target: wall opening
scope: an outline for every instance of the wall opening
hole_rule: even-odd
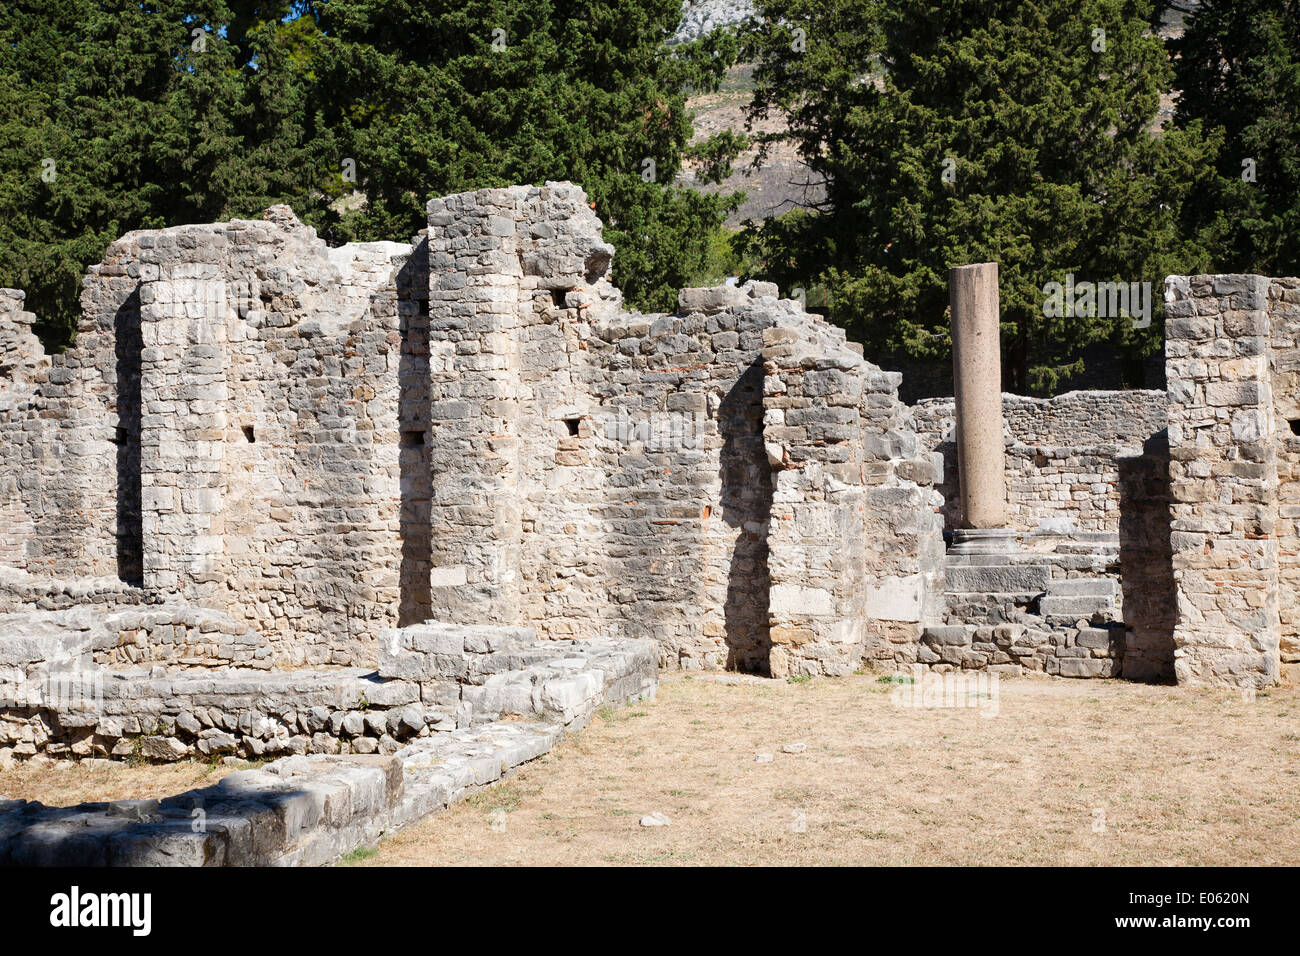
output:
[[[767,532],[773,503],[773,479],[763,440],[763,363],[758,361],[745,371],[721,401],[718,411],[718,426],[724,442],[721,454],[721,517],[737,534],[729,567],[724,613],[724,623],[728,668],[769,674],[771,646],[769,618],[770,581]]]
[[[1145,441],[1142,455],[1118,458],[1120,505],[1119,525],[1121,582],[1126,638],[1121,674],[1125,679],[1158,683],[1174,682],[1174,634],[1177,601],[1170,530],[1172,496],[1169,475],[1169,451],[1167,431],[1162,430]]]
[[[431,597],[431,524],[432,466],[426,441],[431,401],[429,346],[428,240],[421,240],[397,275],[397,285],[401,348],[398,371],[399,391],[399,478],[400,484],[399,531],[401,550],[399,575],[400,597],[398,612],[398,626],[426,621],[433,616]]]
[[[139,292],[137,288],[120,306],[114,318],[114,340],[116,383],[116,409],[118,421],[113,442],[116,448],[116,560],[118,577],[123,581],[137,587],[143,585],[143,533],[141,509],[142,492],[140,431],[142,410],[141,393],[141,363],[142,341]]]
[[[246,441],[249,443],[256,443],[254,426],[248,425],[249,426],[244,426],[242,430]]]
[[[579,435],[580,422],[580,418],[576,417],[572,417],[564,419],[568,434],[575,437]]]

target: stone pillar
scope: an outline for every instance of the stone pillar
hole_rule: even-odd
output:
[[[224,482],[222,472],[228,394],[225,375],[229,314],[225,279],[216,265],[180,263],[164,268],[161,279],[141,283],[141,398],[144,411],[141,426],[141,500],[144,586],[154,591],[181,594],[188,600],[219,608],[224,606],[224,577],[220,565],[225,549],[222,504]]]
[[[1166,360],[1170,461],[1172,567],[1176,593],[1174,668],[1179,685],[1223,684],[1266,687],[1279,679],[1278,473],[1270,362],[1271,319],[1267,306],[1268,280],[1255,275],[1169,277],[1166,286]]]
[[[998,263],[983,263],[951,268],[949,273],[961,514],[962,528],[980,531],[1002,529],[1006,520],[999,322]]]
[[[432,357],[429,365],[430,431],[429,459],[432,472],[430,597],[441,618],[451,623],[516,624],[519,613],[521,531],[519,417],[520,368],[518,331],[523,273],[521,243],[529,234],[522,209],[531,193],[527,186],[462,193],[429,202],[429,349]]]

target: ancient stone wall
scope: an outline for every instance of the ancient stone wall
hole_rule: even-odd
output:
[[[0,528],[0,563],[46,575],[118,575],[121,571],[116,545],[117,497],[113,321],[96,311],[91,278],[81,301],[86,308],[80,327],[81,348],[47,358],[31,330],[33,315],[22,310],[23,293],[0,289]]]
[[[923,622],[941,615],[943,546],[932,462],[920,453],[909,410],[896,399],[900,375],[884,372],[862,359],[860,348],[847,345],[842,331],[789,310],[779,314],[776,326],[765,332],[764,434],[768,457],[776,468],[770,531],[772,673],[778,675],[850,673],[863,659],[889,663],[914,662]]]
[[[587,351],[596,364],[587,373],[593,428],[592,463],[603,478],[604,501],[595,513],[603,531],[590,546],[600,558],[607,581],[606,615],[615,634],[654,636],[667,661],[685,667],[736,667],[767,672],[771,645],[769,631],[768,525],[773,491],[771,468],[763,449],[763,330],[771,326],[778,307],[774,287],[755,285],[742,289],[684,290],[675,315],[596,314]]]
[[[1041,529],[1057,533],[1119,531],[1124,494],[1122,461],[1142,454],[1144,443],[1166,426],[1165,395],[1162,391],[1075,391],[1048,399],[1003,394],[1008,524],[1012,529],[1029,532]],[[948,530],[959,524],[954,405],[952,399],[927,399],[912,407],[923,447],[943,456],[942,481],[937,485],[945,500],[943,514]]]
[[[627,313],[608,277],[612,252],[582,190],[567,183],[469,192],[431,201],[427,237],[329,249],[285,207],[272,207],[264,219],[132,233],[117,242],[87,278],[82,331],[75,348],[48,364],[34,350],[29,373],[8,372],[7,428],[17,436],[0,472],[11,485],[41,475],[12,505],[10,567],[72,578],[115,574],[128,588],[110,601],[185,602],[223,613],[259,634],[276,664],[345,665],[372,662],[380,629],[434,619],[462,624],[535,625],[544,637],[653,637],[666,664],[770,670],[773,620],[796,628],[821,615],[821,592],[832,595],[835,637],[800,642],[799,672],[851,671],[869,645],[881,660],[916,642],[916,625],[935,599],[940,550],[928,461],[919,459],[910,418],[896,397],[897,382],[845,347],[843,335],[762,285],[684,291],[674,315]],[[765,431],[783,429],[799,462],[776,461],[795,493],[820,502],[773,529],[775,483]],[[801,342],[794,366],[765,370],[766,335],[779,325]],[[42,542],[42,522],[71,523],[73,535]],[[785,580],[775,584],[769,570],[776,541]],[[8,319],[4,342],[21,338],[17,320]]]
[[[1275,279],[1268,286],[1268,310],[1270,321],[1270,370],[1274,418],[1273,432],[1278,483],[1276,530],[1278,550],[1278,594],[1280,671],[1284,680],[1300,683],[1300,278]]]
[[[683,291],[675,315],[626,313],[607,277],[611,253],[580,189],[563,183],[460,194],[430,203],[430,300],[429,315],[432,604],[459,622],[529,623],[547,637],[609,635],[653,637],[665,663],[686,667],[733,666],[767,672],[772,662],[774,603],[800,602],[811,593],[771,579],[773,466],[765,449],[765,400],[764,336],[780,323],[816,336],[820,346],[844,352],[843,334],[777,297],[771,285]],[[861,574],[835,585],[837,593],[863,599],[868,566],[877,595],[909,590],[905,620],[919,621],[921,590],[916,566],[899,578],[887,561],[864,561],[880,534],[866,534],[861,504],[851,538],[817,543],[859,563]],[[815,414],[844,419],[836,435],[819,434],[809,444],[844,443],[906,427],[892,384],[877,371],[867,413],[837,408]],[[833,668],[850,670],[860,662],[867,608],[850,615],[852,633]],[[871,368],[856,355],[832,360],[860,376]],[[821,565],[806,552],[790,550],[803,574]],[[932,565],[939,546],[937,535],[926,543]],[[920,546],[919,538],[899,543],[898,554]],[[807,404],[835,404],[824,390]]]
[[[25,294],[17,290],[0,289],[0,530],[0,565],[15,568],[26,568],[29,544],[35,532],[30,496],[33,489],[21,480],[28,440],[24,430],[30,421],[37,394],[36,378],[46,373],[49,363],[39,341],[30,329],[36,315],[23,310]]]
[[[24,408],[7,413],[17,440],[5,442],[3,480],[20,485],[17,500],[31,518],[11,521],[25,558],[5,562],[35,572],[69,577],[114,575],[149,592],[226,611],[262,634],[277,659],[295,663],[345,663],[373,659],[376,632],[397,622],[404,596],[399,584],[409,523],[401,522],[401,421],[415,414],[401,402],[400,377],[410,364],[398,302],[422,281],[411,278],[409,244],[361,244],[331,250],[284,207],[274,207],[264,220],[131,233],[113,245],[86,278],[81,329],[75,347],[53,359]]]
[[[1179,684],[1228,683],[1266,685],[1279,678],[1278,435],[1272,387],[1269,279],[1255,276],[1171,277],[1166,286],[1166,351],[1169,392],[1169,438],[1172,509],[1172,564],[1176,588],[1175,667]]]

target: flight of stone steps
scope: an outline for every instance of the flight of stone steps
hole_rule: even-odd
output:
[[[1030,671],[1070,677],[1104,677],[1120,675],[1124,642],[1120,592],[1115,574],[1119,544],[1113,535],[1097,534],[1092,540],[1063,542],[1049,553],[977,554],[949,554],[946,575],[947,622],[924,627],[918,660],[938,670],[981,669],[1012,675]]]

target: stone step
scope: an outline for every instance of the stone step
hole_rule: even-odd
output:
[[[976,626],[972,625],[928,625],[923,628],[922,640],[926,642],[945,645],[970,645]]]
[[[1122,626],[1112,628],[1096,627],[1087,627],[1079,629],[1076,640],[1078,646],[1096,650],[1109,651],[1113,649],[1123,652],[1124,630]]]
[[[1089,618],[1096,613],[1116,610],[1112,598],[1092,595],[1078,596],[1057,596],[1049,595],[1042,598],[1039,605],[1039,613],[1046,618],[1065,618],[1070,619]]]
[[[957,593],[1040,593],[1046,590],[1051,580],[1051,571],[1047,566],[1002,564],[990,565],[949,567],[945,570],[946,591]]]
[[[1082,597],[1086,596],[1104,597],[1113,600],[1117,594],[1116,580],[1109,578],[1072,578],[1052,580],[1047,587],[1047,595],[1055,597]]]

